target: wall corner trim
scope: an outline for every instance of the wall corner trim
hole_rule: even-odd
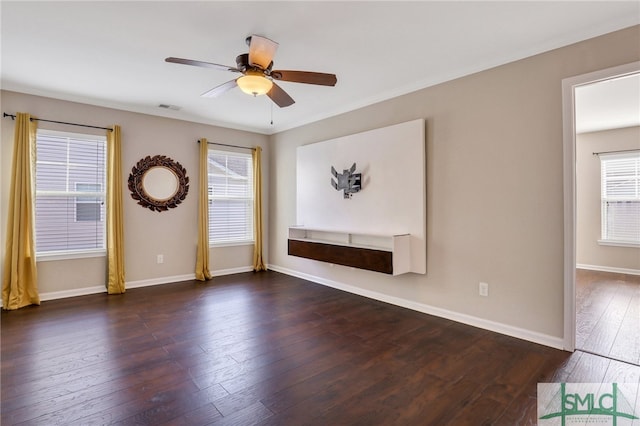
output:
[[[373,299],[427,314],[447,319],[475,327],[554,348],[564,350],[564,341],[562,337],[557,337],[473,316],[456,312],[409,300],[387,295],[319,277],[275,265],[269,265],[269,269],[274,271],[304,279],[312,282]]]

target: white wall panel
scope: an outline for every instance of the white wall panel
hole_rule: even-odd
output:
[[[418,273],[426,273],[426,212],[425,149],[425,123],[423,118],[395,125],[298,147],[296,169],[297,221],[295,225],[312,228],[364,234],[387,235],[411,234],[411,270]],[[331,184],[331,166],[335,167],[338,173],[350,168],[355,161],[357,166],[355,173],[362,173],[362,189],[347,200],[343,196],[343,191],[334,189]]]

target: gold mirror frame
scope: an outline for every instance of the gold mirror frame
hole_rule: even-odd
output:
[[[164,155],[156,155],[152,157],[148,156],[142,159],[133,167],[128,180],[128,185],[132,198],[138,202],[138,204],[153,211],[161,212],[178,206],[185,198],[188,192],[189,186],[189,179],[186,173],[186,169],[179,163]],[[145,189],[144,182],[148,172],[155,168],[161,168],[169,170],[176,178],[176,191],[171,195],[162,199],[156,198]]]

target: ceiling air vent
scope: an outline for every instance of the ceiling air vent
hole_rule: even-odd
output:
[[[158,107],[163,109],[167,109],[177,111],[181,109],[181,107],[175,105],[165,104],[159,104]]]

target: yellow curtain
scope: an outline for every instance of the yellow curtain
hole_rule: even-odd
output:
[[[107,203],[106,207],[107,257],[107,293],[112,294],[120,294],[125,292],[124,245],[123,205],[122,194],[121,138],[121,127],[115,124],[112,131],[107,131]]]
[[[263,243],[262,220],[262,183],[261,160],[261,147],[257,146],[253,151],[252,155],[253,159],[254,181],[254,238],[255,240],[253,258],[253,267],[254,271],[267,270],[263,260]]]
[[[33,304],[39,305],[40,301],[37,286],[37,273],[35,252],[34,229],[35,164],[36,154],[35,146],[36,136],[36,125],[28,113],[17,113],[14,134],[14,144],[11,183],[7,227],[6,246],[2,290],[2,300],[3,308],[7,310],[13,310]]]
[[[209,269],[209,233],[208,210],[208,150],[207,139],[203,138],[199,142],[199,183],[198,206],[198,233],[195,276],[197,280],[203,281],[213,279]]]

